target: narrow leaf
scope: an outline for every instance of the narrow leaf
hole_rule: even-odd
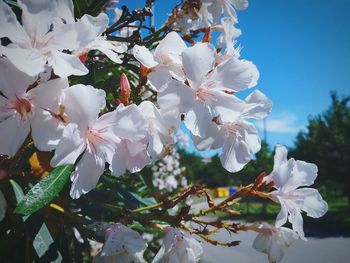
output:
[[[17,206],[14,212],[19,213],[25,215],[29,215],[35,212],[49,203],[52,199],[56,197],[62,189],[68,180],[71,173],[72,173],[74,166],[72,165],[68,165],[64,166],[58,167],[56,169],[49,173],[49,175],[45,177],[40,181],[25,195],[21,201]]]

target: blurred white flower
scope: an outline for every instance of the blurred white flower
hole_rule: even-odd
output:
[[[299,238],[298,234],[294,231],[288,228],[282,227],[277,227],[264,223],[259,225],[256,231],[259,233],[255,239],[253,244],[253,248],[258,251],[267,254],[268,258],[271,263],[280,262],[284,256],[284,252],[293,242]]]
[[[237,17],[236,10],[243,10],[247,8],[248,6],[248,0],[203,0],[203,3],[205,3],[209,4],[208,9],[208,10],[211,14],[213,18],[213,22],[215,23],[221,16],[222,15],[225,17],[229,17],[237,21]]]
[[[317,176],[318,167],[314,164],[292,159],[287,160],[287,149],[281,145],[277,145],[275,150],[274,165],[272,173],[268,177],[267,181],[273,181],[275,185],[276,190],[270,193],[270,198],[274,201],[281,204],[281,210],[278,215],[275,224],[277,228],[283,225],[288,221],[292,224],[293,228],[299,235],[302,239],[306,240],[303,229],[303,219],[301,213],[302,210],[310,217],[317,218],[321,217],[328,211],[328,206],[319,193],[318,190],[311,188],[298,188],[300,187],[312,185]]]
[[[143,258],[143,254],[147,247],[146,243],[142,238],[139,233],[127,227],[120,223],[115,224],[110,226],[105,229],[105,242],[102,249],[101,253],[96,256],[93,261],[95,263],[99,262],[128,263],[143,263],[147,262]]]
[[[195,263],[199,261],[203,253],[203,250],[199,242],[195,238],[185,236],[178,228],[168,227],[164,229],[166,234],[164,238],[162,246],[153,260],[152,263]]]

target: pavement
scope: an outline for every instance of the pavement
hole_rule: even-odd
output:
[[[280,263],[345,263],[350,262],[350,237],[345,237],[314,238],[310,237],[306,242],[300,239],[295,241],[286,251],[283,259]],[[240,245],[235,247],[224,247],[212,245],[206,242],[202,242],[204,253],[201,262],[204,263],[263,263],[268,262],[267,255],[256,251],[251,247],[257,234],[253,232],[241,232],[237,234],[231,234],[224,230],[220,230],[215,234],[210,236],[215,239],[226,242],[237,240],[241,241]],[[208,207],[205,203],[192,204],[192,209],[196,210]],[[223,200],[215,199],[215,204]]]

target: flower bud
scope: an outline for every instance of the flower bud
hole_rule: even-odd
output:
[[[124,104],[124,105],[128,105],[129,103],[129,99],[131,92],[131,90],[129,82],[127,77],[124,72],[121,77],[120,84],[120,95],[121,97],[120,102]]]

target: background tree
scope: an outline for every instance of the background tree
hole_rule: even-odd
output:
[[[350,202],[350,178],[349,174],[350,166],[350,108],[349,106],[350,96],[344,96],[340,98],[334,90],[331,94],[332,103],[328,109],[320,115],[314,116],[309,118],[309,122],[306,131],[301,131],[297,136],[294,149],[291,154],[296,158],[317,164],[319,171],[318,184],[323,185],[327,187],[327,193],[332,188],[340,191],[347,196]]]

